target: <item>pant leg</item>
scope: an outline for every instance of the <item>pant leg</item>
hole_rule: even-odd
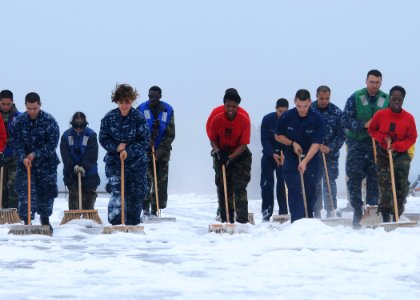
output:
[[[23,164],[19,164],[16,171],[15,191],[18,196],[18,211],[19,217],[23,220],[27,220],[28,212],[28,183],[27,172]],[[33,220],[35,210],[33,206],[33,202],[31,200],[31,216]],[[31,187],[33,184],[31,181]],[[32,188],[31,191],[32,194]]]
[[[83,201],[82,206],[83,204],[83,209],[88,210],[93,210],[94,208],[97,197],[97,193],[96,188],[83,188],[82,194],[83,196]]]
[[[299,172],[297,170],[297,164],[296,166],[296,170],[289,168],[283,168],[283,176],[285,179],[288,188],[288,192],[289,208],[291,216],[291,220],[292,224],[295,221],[305,217],[304,207],[303,200],[302,191]]]
[[[365,153],[357,149],[352,149],[349,145],[347,154],[346,165],[347,185],[351,206],[355,209],[359,210],[363,207],[362,192],[361,190],[362,186],[362,180],[366,177],[365,166]]]
[[[282,167],[280,166],[278,167],[277,167],[275,171],[276,173],[276,180],[277,178],[276,187],[276,192],[277,200],[279,208],[279,214],[288,214],[287,198],[286,191],[285,182],[282,173]]]
[[[157,182],[159,199],[159,208],[162,209],[166,208],[167,204],[168,195],[167,194],[168,181],[169,163],[168,161],[156,161]],[[155,189],[153,188],[151,195],[152,210],[156,212],[156,200]],[[154,181],[154,176],[152,173],[152,177]],[[153,180],[153,184],[154,186],[154,182]]]
[[[379,197],[379,192],[378,173],[377,166],[372,155],[365,155],[366,175],[367,173],[366,182],[366,204],[371,205],[378,205]]]
[[[252,155],[248,148],[240,155],[236,159],[229,168],[232,170],[232,176],[230,178],[233,184],[233,201],[235,201],[236,216],[236,220],[240,223],[248,223],[248,207],[247,186],[251,179],[251,175]]]
[[[10,158],[6,158],[4,169],[4,178],[3,185],[4,189],[3,196],[3,200],[4,208],[17,208],[18,202],[17,193],[16,193],[14,188],[16,179],[16,173],[17,161],[15,158],[11,157]]]
[[[71,210],[76,210],[81,209],[83,208],[79,208],[79,200],[77,180],[71,179],[70,180],[69,178],[67,187],[68,189],[69,195],[69,199],[68,203],[70,211]]]
[[[323,182],[324,177],[323,176],[324,172],[323,170],[320,174],[319,178],[316,181],[315,202],[313,206],[313,212],[320,213],[323,207],[323,202],[324,196],[323,191],[324,187]]]
[[[408,153],[398,153],[394,158],[394,166],[395,180],[397,199],[398,208],[398,212],[399,216],[403,213],[405,209],[405,205],[407,201],[406,199],[408,195],[409,189],[409,183],[408,179],[411,161],[410,157],[409,157]]]
[[[272,216],[273,212],[274,200],[274,190],[273,192],[274,184],[274,175],[275,163],[274,159],[267,156],[263,155],[261,162],[261,174],[260,183],[262,200],[262,204],[261,211],[263,219],[268,219]]]
[[[327,211],[331,211],[337,209],[337,188],[336,181],[339,175],[339,170],[338,165],[339,157],[335,157],[327,155],[326,157],[328,176],[330,184],[331,192],[331,196],[328,190],[328,187],[326,179],[325,171],[323,171],[324,175],[323,180],[323,191],[324,207]],[[331,202],[330,195],[332,199],[333,207],[331,207]]]
[[[40,166],[33,167],[33,178],[35,186],[35,191],[34,196],[36,196],[37,204],[37,209],[36,211],[40,216],[47,217],[51,216],[53,212],[53,206],[55,198],[58,196],[57,177],[57,166],[44,164]]]
[[[149,157],[148,166],[148,173],[147,177],[148,185],[150,189],[145,195],[143,200],[142,201],[142,207],[145,211],[149,212],[152,205],[152,201],[155,202],[154,188],[153,173],[153,167],[151,159],[151,157]]]

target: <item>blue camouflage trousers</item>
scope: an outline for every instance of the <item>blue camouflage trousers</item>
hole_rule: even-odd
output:
[[[316,201],[314,207],[314,212],[320,212],[323,208],[327,211],[334,211],[337,207],[337,188],[336,181],[339,175],[339,166],[338,168],[339,161],[339,157],[334,156],[326,154],[325,156],[328,174],[331,190],[333,207],[331,207],[331,201],[328,189],[325,168],[323,162],[321,168],[320,176],[317,183],[316,190]]]
[[[261,210],[263,219],[268,220],[272,216],[274,207],[274,172],[276,175],[277,180],[276,185],[276,196],[278,204],[279,210],[279,214],[288,214],[288,211],[286,197],[285,184],[282,173],[282,167],[277,165],[273,158],[264,154],[261,160],[261,177],[260,181],[262,200],[262,205]]]
[[[374,160],[372,146],[365,149],[356,148],[349,145],[347,155],[346,164],[347,186],[351,204],[354,209],[359,209],[363,206],[362,193],[362,180],[366,177],[366,203],[369,205],[378,205],[379,192],[377,168]]]
[[[141,164],[141,160],[125,164],[125,170],[124,179],[125,183],[124,190],[124,212],[125,218],[124,223],[127,225],[136,225],[140,223],[140,218],[142,206],[142,202],[146,194],[149,190],[147,180],[147,164]],[[115,162],[107,163],[105,168],[111,195],[108,205],[108,220],[110,224],[115,225],[122,224],[121,215],[121,165],[119,161]]]
[[[47,217],[52,216],[54,200],[58,195],[57,178],[57,165],[50,165],[43,163],[45,164],[33,164],[31,171],[31,215],[33,220],[34,214],[37,213],[41,216]],[[16,174],[15,190],[18,196],[18,212],[21,219],[26,220],[28,216],[28,181],[27,170],[21,162],[17,167]]]

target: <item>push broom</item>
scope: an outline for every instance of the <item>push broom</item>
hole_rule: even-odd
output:
[[[27,201],[28,205],[27,210],[27,225],[18,225],[12,226],[10,230],[9,229],[9,234],[18,235],[33,235],[35,234],[52,236],[52,232],[49,225],[32,225],[31,222],[31,167],[30,163],[27,167],[27,183],[28,181]]]
[[[3,187],[4,169],[5,168],[1,167],[0,172],[0,225],[4,224],[8,224],[19,223],[20,219],[15,208],[11,208],[5,209],[2,208],[3,194]]]
[[[100,218],[97,210],[84,210],[82,204],[82,185],[81,172],[77,172],[78,178],[78,191],[79,209],[77,210],[68,210],[64,211],[64,215],[60,225],[63,225],[67,223],[72,220],[79,219],[87,219],[92,220],[98,224],[102,225],[102,222]]]
[[[140,233],[144,233],[144,226],[125,225],[125,179],[124,160],[121,156],[120,160],[121,160],[121,194],[121,225],[109,226],[104,227],[103,233],[105,234],[109,234],[117,232],[124,232],[129,233],[127,232]]]

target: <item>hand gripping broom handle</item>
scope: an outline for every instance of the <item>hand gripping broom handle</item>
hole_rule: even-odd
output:
[[[155,148],[153,144],[152,147],[152,157],[153,163],[154,181],[155,196],[156,208],[156,213],[159,218],[160,215],[159,201],[158,190],[158,183],[157,176],[156,163],[156,159]]]
[[[226,222],[229,223],[230,223],[229,216],[229,209],[228,202],[227,187],[226,172],[226,168],[224,164],[223,163],[222,168],[223,181],[224,189],[225,206],[226,214]]]
[[[331,210],[333,211],[333,215],[336,216],[335,210],[333,202],[332,191],[331,193],[331,188],[328,171],[327,166],[326,158],[325,153],[322,153],[323,162],[325,171],[325,175],[328,191],[330,203]]]
[[[81,172],[78,172],[78,188],[79,204],[79,210],[80,210],[84,209],[82,207],[82,187]]]
[[[27,169],[27,178],[28,186],[27,201],[28,205],[27,210],[27,222],[29,226],[31,223],[31,166],[32,165],[28,164]]]
[[[388,149],[389,163],[391,179],[392,189],[393,201],[394,209],[395,221],[397,222],[399,221],[398,208],[396,192],[395,180],[394,167],[392,153],[392,151],[390,147],[390,141],[388,141]]]
[[[301,182],[302,193],[304,205],[305,214],[305,218],[308,218],[308,212],[307,203],[305,187],[304,182],[304,177],[303,172],[300,172],[299,170]],[[299,164],[300,164],[302,160],[301,155],[298,156],[299,160]]]
[[[121,156],[120,161],[121,159],[121,179],[120,177],[121,183],[121,224],[124,225],[125,225],[125,198],[124,200],[125,193],[125,189],[124,191],[125,186],[124,173],[125,173],[124,168],[124,160]]]

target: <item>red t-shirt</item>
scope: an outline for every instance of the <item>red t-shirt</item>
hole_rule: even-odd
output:
[[[392,139],[392,147],[395,152],[405,152],[416,142],[417,134],[414,118],[411,114],[404,110],[399,113],[394,113],[390,108],[386,108],[375,113],[368,129],[368,133],[376,140],[377,140],[383,149],[387,149],[387,145],[385,141],[385,136],[390,136]]]
[[[224,104],[213,109],[211,113],[208,118],[206,125],[206,131],[209,138],[210,140],[210,135],[209,133],[212,119],[217,115],[225,111],[225,109]],[[238,111],[236,112],[244,114],[248,117],[249,120],[249,115],[246,110],[245,111],[242,107],[238,106]]]
[[[230,121],[226,116],[224,112],[223,112],[213,117],[210,125],[210,129],[208,133],[210,140],[217,143],[218,147],[222,150],[227,151],[231,153],[240,145],[246,145],[250,143],[250,130],[251,124],[248,116],[242,113],[238,112],[237,113],[234,120]]]

